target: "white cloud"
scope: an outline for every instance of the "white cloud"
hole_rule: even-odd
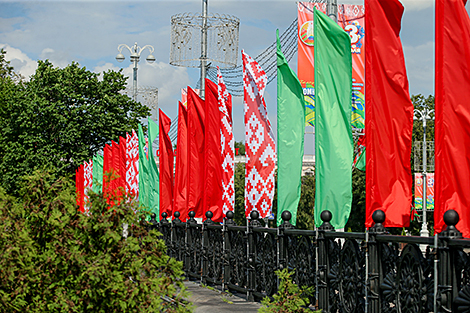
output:
[[[424,44],[415,46],[408,46],[404,45],[403,49],[404,49],[405,58],[411,94],[422,94],[426,96],[430,94],[434,94],[434,54],[435,46],[434,41],[430,41]]]
[[[31,75],[34,74],[37,68],[37,62],[28,57],[25,53],[20,50],[21,49],[14,48],[7,44],[0,43],[0,49],[6,49],[6,54],[5,56],[6,60],[11,61],[10,65],[14,67],[15,72],[21,75],[28,80]]]

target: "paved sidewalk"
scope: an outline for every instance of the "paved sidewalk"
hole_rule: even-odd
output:
[[[245,298],[235,295],[221,293],[219,290],[213,290],[200,286],[199,282],[185,281],[184,283],[191,295],[188,300],[192,302],[195,308],[194,313],[215,313],[238,312],[244,312],[248,313],[255,312],[261,307],[261,304],[257,302],[247,302]]]

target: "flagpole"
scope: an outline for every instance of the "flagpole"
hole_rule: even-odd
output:
[[[200,97],[205,100],[205,80],[206,76],[207,56],[207,20],[208,2],[207,0],[203,0],[202,15],[201,41],[201,55],[200,59],[201,75],[200,80],[201,84],[200,91]]]

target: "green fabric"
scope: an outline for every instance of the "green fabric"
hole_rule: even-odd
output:
[[[158,137],[159,132],[159,128],[156,122],[148,118],[149,140],[148,146],[149,152],[149,171],[150,175],[149,180],[150,191],[149,196],[149,207],[151,212],[157,214],[157,220],[160,220],[161,216],[159,216],[159,173],[155,159],[155,154],[153,150],[153,144],[154,140]]]
[[[149,170],[149,163],[146,156],[145,151],[145,139],[142,127],[139,123],[138,131],[139,149],[139,207],[149,208],[149,190],[150,192],[149,179],[150,175]]]
[[[279,32],[277,29],[277,109],[278,155],[277,159],[278,165],[278,200],[277,225],[279,226],[282,222],[281,213],[287,211],[292,214],[291,223],[296,226],[297,209],[301,193],[301,181],[304,146],[305,116],[305,109],[303,91],[300,83],[296,75],[290,68],[281,50],[279,36]]]
[[[365,171],[366,169],[366,150],[364,149],[361,153],[357,161],[355,166],[358,170]]]
[[[326,15],[315,9],[314,18],[314,69],[316,100],[315,139],[316,192],[315,197],[314,219],[317,227],[322,224],[320,217],[322,211],[329,210],[332,214],[331,224],[336,228],[344,228],[350,214],[352,198],[352,177],[353,145],[351,127],[352,61],[350,47],[350,37],[345,31]]]
[[[92,188],[93,192],[98,193],[102,192],[103,174],[103,156],[99,155],[95,155],[93,158],[93,173]]]

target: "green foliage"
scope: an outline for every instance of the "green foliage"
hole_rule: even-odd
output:
[[[234,221],[240,226],[246,225],[245,210],[244,202],[245,202],[244,196],[245,188],[245,163],[236,163],[235,166],[234,187],[235,191]]]
[[[297,216],[296,228],[301,229],[314,230],[314,209],[315,187],[315,176],[303,176],[302,179],[301,192],[301,196],[298,207]]]
[[[345,226],[345,230],[349,231],[358,232],[365,232],[365,216],[366,194],[366,176],[365,172],[361,171],[354,167],[352,174],[352,190],[353,196],[351,208],[351,213],[348,221]]]
[[[184,306],[182,299],[186,291],[181,280],[182,264],[166,255],[166,248],[157,231],[148,229],[144,211],[134,214],[133,201],[124,201],[110,208],[102,194],[90,194],[90,216],[80,213],[75,203],[73,186],[69,180],[56,178],[48,173],[36,172],[25,179],[17,199],[7,195],[0,187],[0,256],[0,312],[187,312],[191,309]],[[128,225],[128,238],[123,237],[124,224]],[[176,300],[173,304],[163,301],[164,297]]]
[[[15,83],[8,77],[0,79],[0,127],[2,131],[0,137],[0,183],[9,193],[16,192],[23,176],[37,169],[55,169],[56,177],[61,177],[73,173],[80,163],[91,158],[111,140],[117,140],[133,129],[137,129],[140,119],[149,115],[149,109],[120,92],[125,89],[126,79],[121,72],[108,71],[103,73],[101,80],[98,75],[74,63],[62,69],[55,67],[47,60],[38,62],[38,68],[28,83]]]
[[[279,278],[279,288],[277,294],[273,295],[273,298],[265,297],[262,301],[262,307],[257,311],[260,313],[293,313],[312,312],[308,307],[310,303],[309,298],[313,293],[313,287],[305,287],[301,288],[293,283],[291,276],[295,273],[294,272],[290,272],[286,269],[281,270],[277,270],[276,274]],[[320,312],[319,310],[314,312]]]
[[[241,140],[240,142],[235,141],[234,146],[235,149],[238,149],[238,155],[245,155],[245,142],[244,144]]]

